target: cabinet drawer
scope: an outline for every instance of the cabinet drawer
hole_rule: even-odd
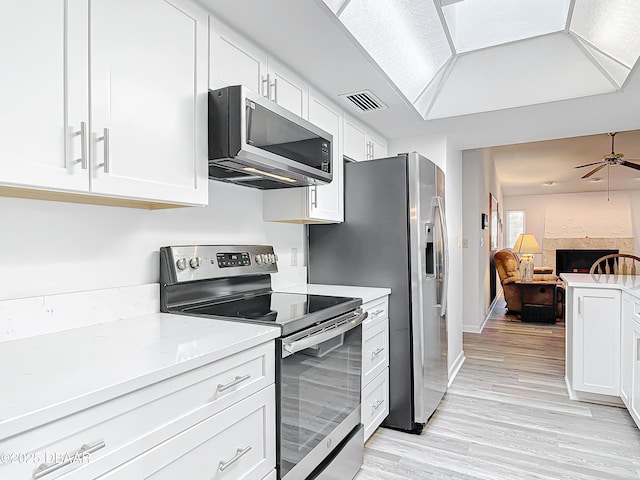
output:
[[[275,386],[271,385],[237,404],[199,423],[125,464],[98,478],[102,480],[125,480],[136,479],[173,480],[181,478],[191,480],[261,480],[275,468]]]
[[[362,396],[362,422],[364,426],[364,435],[365,441],[369,438],[386,417],[389,411],[388,368],[385,368],[374,380],[363,389]]]
[[[73,462],[46,475],[45,480],[55,479],[70,472],[78,472],[79,478],[91,478],[88,472],[98,471],[99,464],[106,469],[112,468],[158,443],[191,425],[175,421],[194,411],[206,409],[207,415],[211,415],[237,402],[274,382],[275,355],[273,341],[176,376],[18,435],[2,443],[6,451],[31,452],[38,463],[17,463],[0,466],[0,478],[30,478],[42,462],[50,466],[58,461],[54,456],[78,451],[84,445],[97,447],[90,455],[91,462]],[[163,432],[165,425],[170,433]]]
[[[388,320],[385,318],[374,322],[366,324],[363,328],[362,351],[363,355],[362,364],[362,385],[365,386],[370,382],[383,370],[389,365],[388,347],[389,343]]]
[[[368,316],[364,323],[365,325],[368,323],[372,323],[380,319],[388,317],[388,297],[384,297],[383,299],[374,300],[366,303],[361,308],[368,313]]]

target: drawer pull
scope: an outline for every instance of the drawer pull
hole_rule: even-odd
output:
[[[236,376],[234,380],[224,385],[219,383],[217,389],[219,392],[223,392],[238,385],[243,382],[249,379],[252,376],[249,374],[247,374],[243,376]]]
[[[379,348],[373,351],[372,352],[371,357],[372,355],[372,359],[377,357],[378,355],[384,351],[384,347],[379,347]]]
[[[372,404],[372,411],[376,411],[384,402],[383,400],[379,400]]]
[[[243,449],[239,448],[236,450],[236,454],[232,458],[227,461],[219,461],[219,471],[223,471],[230,467],[234,463],[240,459],[243,456],[249,452],[252,448],[251,446],[247,446],[247,447]]]
[[[384,312],[384,309],[379,309],[373,312],[372,313],[372,318],[374,318],[378,316]]]
[[[72,463],[78,456],[82,457],[86,455],[89,455],[107,446],[103,440],[100,440],[91,445],[83,444],[79,449],[64,455],[64,459],[60,462],[48,464],[41,464],[33,473],[32,478],[35,480],[42,478],[49,474],[54,472]]]

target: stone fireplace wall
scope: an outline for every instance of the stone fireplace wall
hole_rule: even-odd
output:
[[[556,249],[618,249],[620,253],[634,253],[634,237],[598,238],[588,238],[544,238],[542,250],[542,265],[553,267],[554,271],[556,270]]]

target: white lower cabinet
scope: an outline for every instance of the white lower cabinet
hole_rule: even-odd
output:
[[[276,480],[277,476],[277,474],[276,470],[273,470],[268,474],[261,480]]]
[[[275,467],[275,392],[275,355],[273,342],[268,342],[137,390],[32,429],[3,441],[1,450],[9,452],[31,452],[31,461],[0,464],[0,478],[25,479],[78,479],[97,478],[112,470],[115,476],[108,478],[143,478],[135,472],[151,468],[144,458],[154,458],[154,469],[147,476],[166,467],[171,471],[173,462],[182,465],[192,462],[202,467],[201,458],[213,459],[213,454],[194,453],[192,458],[189,452],[219,451],[223,462],[237,455],[236,448],[244,449],[242,442],[251,440],[251,450],[235,463],[246,466],[250,476],[209,476],[205,478],[260,479]],[[238,468],[229,466],[219,472],[231,471],[238,473]],[[77,461],[63,462],[68,456],[75,457]],[[216,459],[213,470],[220,468]],[[170,475],[157,478],[178,478]]]
[[[573,288],[573,317],[571,334],[573,339],[572,366],[573,389],[577,391],[618,397],[620,393],[620,385],[621,301],[621,292],[613,289],[581,288]]]
[[[261,480],[272,470],[275,463],[275,443],[270,439],[275,438],[275,388],[273,385],[184,431],[140,456],[99,478],[112,480],[121,479],[145,478],[161,480],[174,480],[180,478],[192,480],[207,479],[252,480]]]
[[[364,426],[364,437],[365,441],[372,435],[389,413],[389,392],[388,388],[389,376],[389,329],[388,306],[388,296],[368,302],[363,305],[363,310],[369,314],[363,324],[362,335],[362,386],[361,409],[362,422]]]
[[[623,292],[622,313],[621,378],[621,397],[628,409],[636,424],[640,427],[640,298],[633,296]]]
[[[364,428],[364,435],[365,441],[372,435],[389,413],[389,371],[386,367],[382,372],[363,388],[362,395],[361,411]]]

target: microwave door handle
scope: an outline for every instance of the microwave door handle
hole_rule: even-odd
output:
[[[324,342],[349,331],[361,324],[368,316],[368,312],[363,312],[348,322],[338,327],[326,331],[322,331],[317,334],[306,337],[300,340],[288,342],[283,340],[282,349],[282,358],[284,358],[318,344]]]
[[[254,108],[249,101],[246,106],[247,111],[246,122],[246,144],[251,146],[252,142],[251,138],[252,118]]]

